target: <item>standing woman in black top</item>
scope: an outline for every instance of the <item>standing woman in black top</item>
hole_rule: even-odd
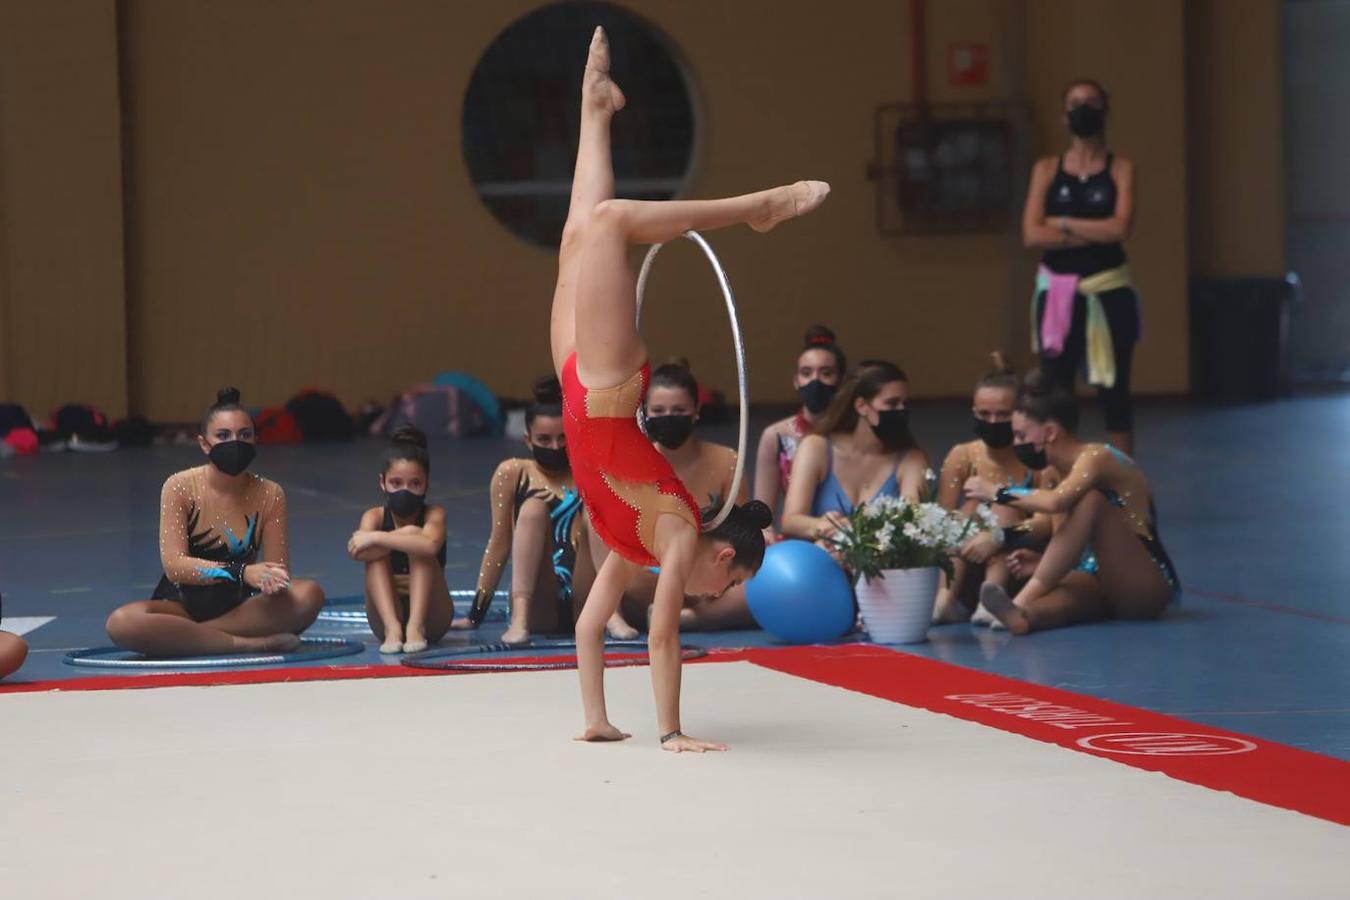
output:
[[[1032,306],[1032,349],[1040,355],[1042,372],[1071,392],[1079,370],[1096,387],[1104,415],[1108,441],[1127,454],[1133,453],[1133,414],[1129,388],[1133,348],[1140,335],[1139,308],[1122,244],[1131,234],[1134,210],[1135,167],[1131,161],[1106,149],[1105,126],[1109,110],[1109,94],[1096,80],[1081,79],[1070,84],[1064,95],[1065,121],[1072,138],[1064,155],[1039,159],[1032,171],[1023,218],[1023,235],[1026,246],[1044,250]]]

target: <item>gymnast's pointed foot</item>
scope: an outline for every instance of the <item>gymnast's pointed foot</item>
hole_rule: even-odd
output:
[[[799,181],[791,185],[782,186],[771,191],[767,213],[764,218],[749,223],[753,229],[760,232],[768,232],[784,220],[804,215],[822,204],[830,192],[829,184],[822,181]]]
[[[584,109],[611,115],[623,108],[626,102],[625,96],[609,75],[610,61],[608,38],[602,27],[597,27],[593,35],[583,78],[582,94]]]

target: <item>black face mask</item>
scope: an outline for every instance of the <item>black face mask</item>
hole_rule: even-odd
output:
[[[976,418],[974,422],[974,432],[976,436],[992,449],[1000,449],[1008,447],[1013,441],[1013,431],[1011,422],[989,422]]]
[[[540,467],[548,471],[559,472],[565,471],[570,467],[566,447],[549,448],[531,444],[531,450],[533,458]]]
[[[1014,454],[1021,463],[1032,471],[1041,471],[1049,464],[1044,449],[1038,450],[1032,442],[1013,445]]]
[[[837,391],[837,386],[823,383],[819,380],[813,380],[801,386],[797,390],[807,411],[813,414],[819,414],[826,409]]]
[[[691,436],[694,428],[694,417],[682,415],[666,415],[646,419],[646,430],[649,437],[668,449],[674,450],[685,444]]]
[[[1069,131],[1076,136],[1084,138],[1096,136],[1103,131],[1105,123],[1105,116],[1102,109],[1088,104],[1081,104],[1071,108],[1067,114]]]
[[[425,502],[424,495],[414,493],[406,489],[386,493],[388,509],[397,517],[406,519],[414,517],[423,507]]]
[[[910,436],[908,421],[908,411],[904,409],[887,409],[878,411],[878,423],[870,426],[882,444],[888,449],[896,449],[908,445]]]
[[[232,477],[240,474],[247,470],[256,456],[256,447],[251,443],[239,440],[221,441],[211,446],[208,455],[210,461],[220,472]]]

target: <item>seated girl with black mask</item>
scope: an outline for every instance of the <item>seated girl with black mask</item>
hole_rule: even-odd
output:
[[[575,619],[595,578],[591,547],[604,547],[586,526],[586,516],[570,470],[563,421],[561,388],[557,377],[549,376],[535,383],[532,403],[527,407],[525,440],[531,458],[506,460],[499,465],[490,484],[491,532],[482,560],[474,601],[468,616],[453,623],[456,629],[475,628],[484,620],[508,561],[513,565],[510,586],[510,623],[501,640],[513,644],[526,642],[533,632],[560,634],[573,632]],[[618,611],[609,619],[608,630],[613,637],[629,638],[637,635]]]
[[[845,354],[837,343],[834,332],[822,325],[813,325],[806,331],[802,348],[797,354],[793,385],[802,401],[802,406],[790,416],[766,427],[762,433],[755,459],[755,498],[763,502],[776,514],[790,483],[791,467],[801,441],[814,431],[815,425],[824,414],[846,372]]]
[[[256,454],[253,418],[241,407],[238,389],[222,390],[202,421],[198,445],[210,462],[178,473],[167,479],[161,495],[160,552],[164,573],[152,599],[129,603],[115,610],[107,621],[107,632],[116,645],[152,656],[199,656],[245,652],[290,651],[299,645],[298,635],[315,620],[324,602],[323,592],[313,580],[291,580],[288,541],[288,518],[285,494],[277,484],[247,471]]]
[[[840,387],[813,435],[802,441],[794,462],[781,527],[787,537],[818,541],[840,529],[859,504],[882,496],[901,497],[916,503],[926,498],[929,459],[911,435],[906,406],[909,390],[907,375],[890,361],[865,361]]]
[[[975,385],[972,407],[974,440],[954,446],[943,463],[938,486],[938,503],[947,508],[972,514],[980,501],[963,497],[964,484],[977,474],[995,484],[1012,487],[1051,488],[1056,485],[1053,468],[1034,472],[1019,460],[1013,449],[1014,440],[1012,418],[1021,382],[1004,356],[996,351],[991,356],[991,368]],[[954,572],[950,580],[944,576],[934,611],[934,623],[951,623],[969,620],[978,600],[979,578],[1008,587],[1009,574],[1002,550],[1002,535],[984,530],[962,546],[960,555],[953,560]],[[1030,516],[1009,507],[996,505],[991,509],[1002,528],[1017,526]]]
[[[738,454],[730,447],[703,440],[696,433],[699,416],[699,387],[686,362],[681,358],[654,369],[644,407],[644,421],[647,435],[704,511],[720,509],[732,487]],[[682,629],[721,629],[754,627],[745,598],[743,585],[737,585],[717,595],[701,599],[686,597],[680,620]],[[654,572],[638,573],[628,587],[621,607],[630,621],[644,622],[655,598],[657,576]],[[739,505],[747,503],[749,493],[749,479],[744,478],[735,501]]]
[[[348,544],[348,554],[365,565],[365,591],[367,615],[372,630],[381,641],[381,653],[418,652],[439,641],[448,629],[454,613],[444,573],[446,561],[446,511],[442,506],[426,503],[430,477],[430,463],[426,436],[417,428],[402,427],[393,434],[380,477],[380,488],[387,502],[366,511]]]

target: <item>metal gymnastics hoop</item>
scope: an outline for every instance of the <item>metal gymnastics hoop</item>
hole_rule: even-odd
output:
[[[743,337],[732,290],[726,272],[709,244],[699,233],[689,230],[682,235],[700,247],[712,266],[725,300],[733,338],[737,360],[740,415],[737,462],[729,493],[721,509],[713,519],[703,524],[703,532],[712,531],[722,524],[735,506],[744,474],[748,440],[749,410],[747,363]],[[636,318],[639,332],[647,278],[654,259],[664,244],[653,244],[646,254],[638,276],[636,291]],[[639,418],[643,412],[639,406]]]
[[[350,625],[368,624],[368,618],[364,606],[364,599],[357,597],[329,600],[318,614],[316,621],[325,622],[333,622]],[[477,591],[462,589],[453,589],[448,592],[452,598],[463,599],[472,599]],[[498,608],[489,609],[488,617],[483,621],[501,621],[506,619],[505,611]],[[494,599],[508,598],[508,591],[499,590],[494,593]],[[358,608],[343,608],[345,606]]]
[[[528,658],[505,659],[500,662],[471,663],[467,658],[498,654],[527,652],[533,650],[576,650],[576,642],[567,640],[543,640],[515,644],[497,643],[457,648],[433,649],[403,657],[402,664],[411,668],[450,671],[499,672],[577,669],[577,660],[531,662]],[[648,651],[648,642],[639,640],[606,641],[603,649],[634,650]],[[649,662],[645,657],[631,659],[605,660],[605,668],[612,668],[644,665]],[[681,660],[691,660],[706,656],[708,652],[702,648],[681,646]]]
[[[339,638],[301,637],[301,647],[324,648],[314,652],[296,651],[281,653],[177,658],[148,658],[142,654],[116,647],[91,648],[68,653],[63,660],[67,665],[100,668],[126,668],[195,669],[278,664],[301,661],[311,661],[358,654],[363,651],[364,645],[358,641]]]

